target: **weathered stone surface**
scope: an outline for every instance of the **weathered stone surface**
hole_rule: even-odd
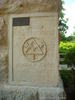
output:
[[[58,23],[58,14],[56,13],[32,13],[28,14],[20,14],[20,17],[18,14],[10,16],[11,20],[10,23],[9,21],[10,25],[9,30],[10,28],[9,37],[9,57],[9,80],[11,83],[15,83],[14,82],[18,84],[22,83],[28,86],[54,86],[54,87],[58,85],[59,80],[58,63],[58,27],[57,29]],[[18,18],[26,18],[27,15],[30,19],[30,21],[29,25],[25,26],[13,26],[12,22],[15,17]]]
[[[8,13],[12,14],[13,13],[17,13],[32,12],[44,12],[48,11],[46,12],[54,11],[58,11],[59,7],[60,9],[60,4],[61,4],[60,0],[51,0],[53,1],[49,0],[0,0],[0,41],[1,39],[0,43],[1,45],[2,38],[3,40],[5,36],[6,40],[8,38],[6,38],[8,33],[8,29],[9,15]],[[4,69],[5,71],[6,67],[5,65],[1,65],[2,69]],[[4,76],[3,73],[2,76]],[[1,63],[2,64],[5,62]],[[2,81],[2,78],[1,79]]]
[[[3,16],[1,14],[0,19],[0,47],[3,43],[3,45],[7,43],[5,43],[3,42],[7,40],[4,39],[7,39],[8,27],[8,20],[7,15]]]
[[[4,21],[2,17],[0,17],[0,30],[2,30],[2,28],[4,25]]]
[[[61,84],[60,82],[61,86],[59,85],[58,87],[32,87],[22,86],[18,86],[4,85],[0,86],[0,100],[66,100],[66,98],[65,93],[63,89],[62,82]]]
[[[34,12],[38,11],[38,12],[42,11],[46,12],[44,11],[59,11],[61,3],[61,1],[59,0],[0,0],[0,14],[7,13],[13,13],[17,12],[15,13],[29,12],[29,11]]]
[[[8,54],[7,51],[8,53],[7,47],[0,47],[0,84],[6,83],[8,80]]]
[[[20,61],[24,61],[25,64],[27,60],[27,65],[23,65],[20,67],[20,63],[17,67],[13,67],[17,69],[20,68],[20,69],[19,72],[22,69],[21,73],[19,74],[18,70],[15,70],[15,72],[18,72],[13,75],[18,77],[15,77],[15,80],[17,84],[14,85],[14,82],[11,81],[11,83],[13,84],[9,85],[8,80],[8,58],[8,49],[6,48],[0,49],[0,100],[62,100],[60,99],[64,100],[64,92],[63,87],[57,86],[59,81],[58,62],[58,37],[57,33],[58,21],[58,11],[60,10],[61,0],[0,0],[0,29],[1,39],[6,36],[7,36],[9,28],[8,29],[9,17],[12,14],[25,14],[29,13],[42,12],[42,13],[45,12],[49,13],[51,12],[49,20],[48,21],[48,17],[45,21],[45,17],[38,20],[38,18],[37,17],[37,21],[31,17],[32,18],[32,22],[34,22],[34,24],[32,23],[34,27],[34,29],[32,31],[30,26],[26,29],[31,33],[31,37],[33,34],[33,36],[38,37],[40,36],[40,38],[45,40],[47,45],[47,56],[48,58],[45,58],[41,63],[37,62],[35,64],[31,63],[29,63],[26,58],[22,59],[21,60],[19,56],[17,56],[15,61],[16,63],[16,60],[20,62]],[[25,28],[26,27],[22,27],[23,28],[22,32],[20,28],[20,27],[13,27],[15,33],[17,33],[16,36],[17,38],[15,38],[16,42],[18,39],[20,42],[17,47],[16,45],[14,49],[14,51],[16,47],[18,50],[15,54],[22,54],[19,52],[23,50],[22,49],[18,48],[19,45],[20,48],[20,43],[24,42],[27,39],[29,39],[30,36],[26,37],[23,36],[26,30],[24,30]],[[27,83],[30,79],[30,83],[31,81],[33,85],[31,85],[31,83],[25,85],[26,84],[18,84],[22,81],[26,79]],[[33,57],[29,56],[30,57],[27,56],[29,59],[34,60],[36,59],[32,59]],[[21,36],[19,35],[17,35],[19,32],[23,35]],[[11,74],[11,70],[10,73],[9,78],[10,80]],[[43,48],[44,52],[45,52],[46,48]],[[26,67],[25,73],[23,69],[23,68],[25,69],[26,66],[27,68]],[[44,23],[44,27],[43,28],[42,23]],[[9,36],[9,40],[11,37],[12,36]],[[35,60],[37,60],[41,57],[37,57],[39,58]],[[35,87],[34,86],[33,88],[34,84],[36,84]],[[50,59],[48,56],[50,55]],[[23,73],[25,76],[24,78]],[[18,36],[19,36],[20,36],[19,39]],[[21,55],[22,57],[23,55],[23,54]],[[37,13],[36,16],[38,15]],[[11,47],[11,42],[10,45]],[[52,51],[54,50],[55,52]],[[22,86],[17,86],[20,85]],[[35,47],[37,47],[36,45]],[[25,67],[21,67],[23,66]],[[29,66],[29,70],[28,68]],[[31,67],[31,71],[30,69]],[[48,23],[49,22],[51,23]],[[35,34],[36,33],[38,34]],[[23,40],[24,38],[24,41]],[[35,55],[34,57],[35,58]],[[51,87],[52,86],[54,87]]]
[[[33,12],[46,12],[55,11],[59,11],[60,9],[61,4],[61,0],[0,0],[0,24],[1,22],[0,29],[0,40],[4,41],[5,42],[8,40],[5,41],[1,39],[7,39],[8,29],[7,31],[8,27],[8,20],[9,14],[15,13],[13,14],[17,13],[16,14],[24,13]]]

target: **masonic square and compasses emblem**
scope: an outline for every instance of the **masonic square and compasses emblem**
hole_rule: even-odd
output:
[[[42,59],[46,54],[47,49],[46,44],[46,43],[38,38],[30,37],[32,38],[27,39],[24,43],[22,49],[24,56],[26,56],[29,60],[34,61],[38,61]]]

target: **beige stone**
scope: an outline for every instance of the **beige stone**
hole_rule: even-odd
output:
[[[35,85],[42,85],[56,86],[58,83],[59,79],[58,64],[58,60],[55,59],[58,59],[58,35],[57,37],[58,29],[57,31],[58,23],[58,12],[61,5],[61,1],[59,0],[52,0],[54,1],[48,0],[15,0],[1,0],[0,3],[0,8],[1,22],[3,23],[1,27],[2,29],[0,33],[2,38],[2,34],[4,38],[4,36],[7,36],[3,34],[7,34],[9,29],[9,42],[8,40],[9,46],[9,78],[10,82],[15,81],[18,83],[17,81],[23,82],[30,85],[30,84]],[[41,50],[40,50],[37,45],[34,47],[39,49],[36,51],[35,52],[33,56],[27,55],[26,57],[22,50],[24,42],[30,39],[31,38],[36,38],[36,42],[37,41],[40,43],[38,44],[43,46]],[[12,27],[12,18],[16,18],[14,17],[30,17],[30,25],[26,27]],[[35,53],[37,52],[41,55],[40,56],[36,56]],[[13,57],[13,63],[12,60],[12,55]],[[14,37],[11,36],[14,34]],[[14,39],[14,42],[11,41]],[[26,72],[28,72],[29,69],[29,74]],[[14,49],[12,50],[12,46]],[[13,51],[14,54],[12,54],[12,52]],[[20,67],[21,65],[22,67],[21,69]],[[10,14],[15,13],[12,15]],[[21,34],[19,33],[20,31],[21,33]],[[20,44],[21,46],[21,47],[19,46]],[[19,67],[15,67],[18,66],[20,66]],[[9,19],[10,16],[10,21]],[[8,25],[9,22],[9,27]],[[12,45],[13,42],[13,47]],[[18,46],[15,45],[17,44]],[[34,57],[35,59],[32,58]],[[31,39],[30,41],[32,41]],[[43,41],[43,45],[42,43]],[[25,69],[25,73],[24,71]],[[39,78],[40,76],[40,80]],[[20,58],[21,57],[23,58]],[[33,60],[35,61],[32,61]],[[34,67],[35,66],[37,67]],[[26,74],[27,73],[27,76]]]
[[[9,62],[9,80],[17,83],[22,83],[26,85],[46,86],[57,86],[59,81],[58,64],[58,29],[57,31],[58,23],[58,14],[56,13],[32,13],[32,14],[14,15],[10,16],[10,20],[9,40],[10,45],[9,48],[9,57],[10,55]],[[27,26],[12,26],[13,18],[17,17],[15,18],[26,17],[30,17],[30,24]],[[23,44],[25,48],[24,51],[26,53],[24,56],[23,49]],[[34,49],[38,50],[36,51],[32,50]],[[44,43],[45,41],[45,45]],[[34,57],[35,55],[35,59]]]
[[[0,30],[2,30],[2,28],[4,25],[4,21],[2,17],[0,17]]]
[[[65,98],[63,87],[61,83],[60,83],[58,67],[59,66],[58,51],[58,18],[59,12],[61,8],[61,0],[0,0],[0,30],[1,28],[0,33],[1,39],[2,41],[2,38],[7,36],[8,34],[8,46],[9,50],[3,47],[0,48],[0,100],[6,100],[4,99],[11,100],[37,100],[35,99],[40,100],[65,100],[64,96]],[[13,24],[13,19],[15,18],[30,18],[30,24],[29,21],[26,22],[27,26],[21,19],[22,23],[15,24],[15,20]],[[2,48],[2,52],[1,53],[1,48]],[[9,55],[7,54],[8,52],[9,51]],[[0,42],[1,44],[1,40]],[[9,61],[9,65],[8,63]]]
[[[31,12],[29,11],[34,12],[39,12],[43,11],[44,12],[49,11],[47,12],[52,11],[59,11],[60,10],[61,0],[0,0],[0,12],[1,14],[10,13],[20,13]]]
[[[0,99],[2,100],[3,99],[12,100],[16,99],[14,100],[66,100],[66,98],[64,92],[63,87],[61,86],[54,88],[56,87],[37,87],[23,86],[16,86],[4,85],[4,86],[0,88]]]

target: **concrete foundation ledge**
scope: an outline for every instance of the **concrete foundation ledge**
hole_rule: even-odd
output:
[[[5,85],[1,85],[0,88],[0,100],[66,100],[65,92],[64,91],[63,87],[35,87],[27,86],[29,87],[25,86],[17,86]]]

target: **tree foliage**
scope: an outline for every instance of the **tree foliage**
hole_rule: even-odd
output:
[[[65,35],[67,31],[68,27],[67,23],[68,21],[67,17],[65,20],[65,13],[64,12],[65,10],[63,6],[64,6],[64,1],[62,1],[62,8],[60,12],[59,19],[59,32],[61,35],[61,41],[65,41],[66,39]]]
[[[59,49],[59,53],[67,53],[71,48],[75,48],[75,43],[73,42],[60,42]]]
[[[75,67],[75,47],[72,47],[66,54],[65,59],[66,63],[71,66]]]
[[[75,67],[75,42],[61,42],[59,46],[59,53],[64,53],[65,54],[64,56],[65,60],[64,58],[64,63],[65,63],[71,66],[74,65]]]

